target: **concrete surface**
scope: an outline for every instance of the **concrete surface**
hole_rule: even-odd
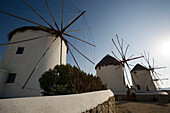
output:
[[[87,93],[79,94],[68,95],[56,96],[34,97],[24,98],[2,99],[0,101],[0,113],[80,113],[89,109],[91,109],[102,103],[107,100],[114,95],[111,90],[104,90],[100,91],[92,92]]]

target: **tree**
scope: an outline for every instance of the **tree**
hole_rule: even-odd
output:
[[[40,79],[39,79],[41,90],[42,88],[42,95],[55,95],[72,94],[88,92],[92,91],[103,90],[107,89],[107,86],[102,84],[100,77],[93,76],[92,74],[87,74],[84,72],[80,70],[77,67],[73,66],[72,68],[72,66],[68,64],[66,65],[56,65],[54,69],[50,69],[42,75]]]

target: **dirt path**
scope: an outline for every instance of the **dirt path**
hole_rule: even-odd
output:
[[[170,113],[170,103],[166,103],[154,102],[135,102],[121,101],[117,101],[116,104],[116,110],[117,112],[115,113]]]

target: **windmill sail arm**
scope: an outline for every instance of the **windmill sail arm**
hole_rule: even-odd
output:
[[[80,69],[80,68],[72,52],[68,46],[68,50],[70,51],[71,55],[73,58],[73,59],[75,62],[78,68]]]
[[[123,48],[122,48],[117,34],[116,35],[116,36],[119,46],[121,50],[122,55],[123,59],[125,57],[123,52]]]
[[[87,11],[83,11],[82,13],[71,22],[64,28],[63,27],[62,32],[66,32],[64,31],[70,26],[79,18]]]
[[[95,65],[96,64],[92,61],[82,53],[75,47],[68,41],[65,39],[66,42],[70,45],[79,53],[85,58],[93,64]]]
[[[40,24],[27,19],[14,15],[0,10],[0,12],[8,15],[22,20],[35,24],[43,27],[47,28],[47,27]]]
[[[66,33],[62,33],[65,35],[76,39],[90,45],[94,47],[96,47],[96,46],[88,42],[76,37]]]
[[[125,50],[125,56],[126,56],[129,45],[130,44],[128,44]]]
[[[54,40],[53,40],[45,51],[36,64],[34,68],[27,79],[22,88],[23,90],[27,84],[29,80],[32,76],[39,64],[46,54],[48,50],[49,50],[51,46],[55,41],[57,38],[56,36]]]
[[[156,67],[153,69],[162,69],[167,67]]]
[[[116,55],[113,51],[111,51],[114,56],[116,57],[119,62],[121,61]]]
[[[163,78],[165,79],[153,79],[153,81],[165,80],[168,80],[168,78]]]
[[[136,57],[128,59],[125,61],[129,61],[137,59],[144,57],[145,56],[138,56],[140,57]]]
[[[41,19],[45,22],[54,30],[56,30],[43,18],[36,10],[35,12],[35,8],[34,10],[25,0],[23,0],[25,4],[31,8]]]
[[[91,28],[86,28],[88,29],[82,29],[70,31],[64,32],[65,33],[74,32],[86,30],[91,30]]]
[[[65,27],[77,16],[80,12],[80,11],[72,17],[67,23],[64,27]]]
[[[123,56],[121,52],[119,50],[116,44],[112,38],[112,41],[120,55]]]
[[[53,16],[49,6],[47,0],[45,0],[47,7],[53,20],[55,24],[55,26],[56,26],[58,31],[60,31],[60,30],[54,18],[54,16]]]
[[[42,36],[29,39],[17,41],[3,44],[0,44],[0,46],[3,46],[16,44],[30,41],[38,39],[45,38],[48,36],[55,36],[53,35],[44,35],[46,36]]]

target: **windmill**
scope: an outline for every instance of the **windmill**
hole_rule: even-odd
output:
[[[129,46],[129,43],[126,47],[124,44],[124,40],[122,38],[120,42],[120,38],[116,33],[116,39],[114,40],[113,38],[112,41],[117,51],[121,57],[121,58],[118,57],[114,51],[112,51],[112,53],[116,59],[120,62],[121,62],[122,65],[124,70],[124,73],[126,77],[128,84],[130,85],[129,77],[128,76],[128,72],[130,72],[131,71],[130,64],[127,62],[138,59],[143,57],[143,55],[138,57],[132,57],[135,55],[131,55],[131,56],[127,58],[127,54]],[[132,76],[132,81],[135,81],[133,79],[133,78]],[[134,83],[136,82],[133,82],[133,84]]]
[[[151,65],[149,56],[149,52],[148,54],[146,54],[145,50],[144,53],[141,55],[144,55],[144,59],[148,65],[148,69],[149,69],[153,78],[153,80],[156,84],[159,89],[160,89],[160,86],[158,82],[158,81],[162,82],[160,83],[163,84],[162,80],[168,80],[168,78],[162,79],[158,76],[160,76],[162,75],[154,70],[156,70],[165,68],[167,67],[163,67],[155,66],[155,62],[153,57],[152,60],[152,65]]]
[[[34,67],[30,73],[29,76],[28,74],[26,80],[21,80],[24,81],[25,81],[22,85],[17,83],[20,87],[24,90],[29,81],[37,70],[37,69],[41,64],[42,61],[47,54],[58,39],[59,38],[61,39],[60,46],[60,63],[58,64],[63,64],[62,58],[63,56],[63,41],[67,46],[67,48],[76,64],[79,69],[80,67],[77,61],[70,48],[71,47],[87,60],[93,64],[95,63],[91,60],[85,55],[69,41],[68,40],[66,37],[67,35],[67,37],[75,39],[89,45],[95,47],[95,45],[90,43],[86,41],[76,37],[68,33],[73,32],[86,30],[90,30],[88,29],[80,29],[71,31],[67,31],[70,26],[71,26],[87,11],[78,11],[77,15],[76,13],[64,26],[64,20],[63,22],[64,16],[64,0],[62,0],[62,15],[61,13],[62,18],[61,23],[61,27],[59,27],[59,26],[53,15],[47,0],[45,0],[45,3],[49,12],[50,15],[53,21],[55,26],[53,26],[38,13],[31,5],[26,2],[26,0],[22,0],[37,16],[49,26],[45,26],[43,25],[28,19],[20,17],[10,13],[3,11],[0,10],[1,13],[17,18],[21,20],[26,21],[35,25],[38,25],[39,28],[38,29],[42,29],[45,30],[50,31],[50,35],[44,36],[33,37],[33,38],[19,40],[3,44],[0,44],[0,46],[13,45],[30,42],[33,41],[41,39],[54,37],[52,41],[51,41],[43,52],[41,57],[38,59],[33,67]],[[37,28],[34,27],[34,29],[37,29]]]

